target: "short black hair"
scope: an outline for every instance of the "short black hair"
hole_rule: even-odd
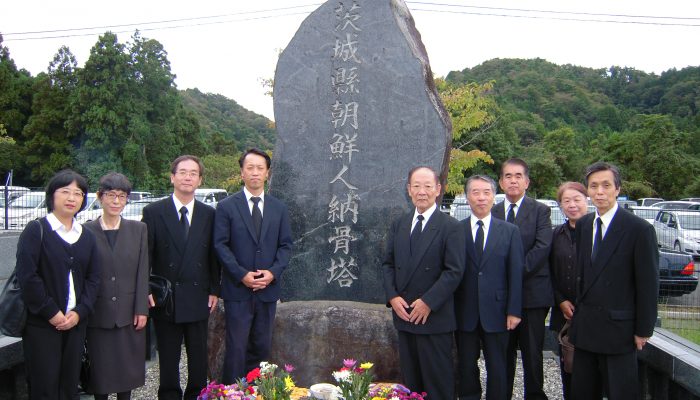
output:
[[[196,156],[192,155],[181,155],[174,160],[171,164],[171,174],[175,175],[178,167],[181,162],[189,160],[193,161],[197,163],[199,168],[199,175],[200,177],[204,175],[204,165],[202,161]]]
[[[117,190],[125,192],[128,196],[130,194],[132,189],[132,185],[126,176],[120,173],[115,172],[111,172],[100,178],[98,192],[98,197],[105,193],[113,190]]]
[[[58,172],[50,179],[47,185],[45,201],[48,212],[52,212],[54,210],[53,197],[55,192],[59,189],[68,186],[74,181],[83,193],[83,200],[78,212],[82,211],[86,207],[87,203],[88,184],[86,179],[81,175],[74,171],[69,169],[65,169]]]
[[[423,165],[419,165],[419,166],[414,167],[408,172],[407,183],[408,184],[410,184],[412,176],[417,170],[422,169],[426,169],[433,173],[435,180],[436,184],[439,184],[439,174],[432,167]]]
[[[239,159],[239,164],[240,168],[243,168],[243,166],[245,159],[248,154],[255,154],[265,158],[267,167],[267,169],[271,169],[271,159],[269,155],[263,151],[257,148],[250,148],[243,153]]]
[[[596,162],[596,163],[589,165],[586,169],[584,181],[586,188],[588,188],[588,180],[591,174],[598,172],[605,171],[609,171],[613,173],[614,179],[614,183],[617,190],[621,187],[621,179],[619,169],[614,165],[610,163],[604,162]]]
[[[529,179],[529,167],[527,163],[522,159],[518,158],[511,158],[507,160],[501,165],[500,177],[502,178],[503,176],[503,172],[506,165],[518,165],[523,167],[524,171],[524,175]]]

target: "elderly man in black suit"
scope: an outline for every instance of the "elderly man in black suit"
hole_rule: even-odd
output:
[[[526,191],[529,186],[529,169],[524,160],[517,158],[510,158],[502,164],[499,184],[506,196],[505,200],[495,206],[492,213],[494,217],[515,224],[519,229],[525,255],[525,262],[523,276],[522,309],[522,320],[516,329],[511,332],[508,351],[508,367],[509,399],[512,394],[517,358],[517,349],[520,347],[524,374],[524,396],[526,400],[539,399],[547,399],[543,389],[543,354],[545,327],[545,320],[553,301],[553,294],[550,277],[548,260],[552,235],[550,215],[551,211],[549,207],[525,195]]]
[[[383,268],[387,306],[392,308],[394,324],[398,331],[400,363],[404,382],[412,391],[426,392],[431,400],[450,400],[454,398],[454,371],[452,357],[453,333],[456,327],[453,294],[460,281],[464,268],[464,234],[455,220],[437,209],[436,201],[441,191],[437,173],[432,168],[421,166],[409,171],[407,189],[415,209],[396,220],[391,226]]]
[[[577,265],[580,281],[570,334],[570,338],[575,347],[572,381],[572,394],[574,399],[601,399],[605,393],[609,400],[637,398],[638,386],[637,363],[637,351],[642,349],[652,335],[657,315],[658,279],[658,255],[657,240],[654,228],[642,219],[618,207],[616,199],[620,191],[621,181],[619,171],[614,165],[598,161],[587,168],[585,182],[589,196],[596,208],[596,212],[582,217],[577,224]]]
[[[160,374],[159,399],[183,399],[183,393],[180,384],[179,364],[182,344],[184,339],[188,361],[188,379],[184,399],[196,399],[199,393],[207,384],[207,348],[208,316],[217,304],[220,287],[220,268],[215,254],[212,240],[214,209],[194,199],[194,193],[202,181],[203,165],[197,157],[190,155],[182,155],[172,162],[170,178],[174,188],[172,196],[146,206],[143,210],[143,218],[148,230],[149,259],[152,273],[166,277],[173,286],[173,307],[157,307],[151,310],[155,326],[159,358]]]
[[[516,328],[521,319],[521,297],[524,256],[518,228],[512,224],[493,218],[491,214],[497,185],[490,177],[477,175],[468,178],[465,190],[471,210],[471,216],[459,224],[466,237],[466,267],[462,281],[454,296],[458,330],[456,336],[458,348],[458,399],[481,400],[480,370],[477,363],[483,346],[487,375],[486,400],[499,400],[507,398],[507,351],[509,332]]]

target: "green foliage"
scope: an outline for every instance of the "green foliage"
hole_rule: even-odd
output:
[[[229,155],[212,154],[207,155],[202,158],[205,168],[204,181],[201,187],[214,188],[222,188],[226,190],[230,193],[238,191],[243,186],[240,173],[240,168],[238,162],[239,154],[234,153]]]

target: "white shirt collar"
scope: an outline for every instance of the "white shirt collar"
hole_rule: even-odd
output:
[[[188,215],[188,220],[191,221],[193,213],[193,208],[195,200],[194,198],[187,204],[183,204],[174,194],[170,197],[172,197],[176,211],[178,214],[178,220],[179,218],[180,212],[179,210],[184,206],[187,208],[188,212],[187,217]]]
[[[53,231],[57,231],[61,230],[61,232],[66,233],[75,232],[79,236],[82,232],[82,225],[78,223],[74,217],[72,223],[72,228],[69,230],[61,223],[55,215],[51,212],[46,217]]]
[[[436,204],[434,204],[424,212],[422,214],[418,212],[417,208],[415,209],[413,218],[413,222],[416,222],[416,219],[419,214],[424,216],[423,230],[425,227],[425,225],[437,208]]]
[[[605,228],[607,229],[619,207],[618,206],[617,202],[615,202],[614,206],[604,214],[603,215],[599,215],[597,208],[596,211],[596,217],[600,217]],[[594,219],[594,225],[595,223],[595,217]]]
[[[521,198],[514,203],[512,203],[507,199],[509,198],[505,198],[504,205],[504,209],[506,217],[507,215],[509,210],[510,204],[515,204],[516,206],[514,210],[514,212],[517,216],[517,214],[520,209],[522,203],[525,196],[525,193]]]
[[[250,202],[252,197],[255,197],[244,185],[243,189],[244,195],[245,195],[248,202]],[[257,197],[260,197],[261,201],[261,203],[264,203],[265,200],[264,199],[265,194],[264,191]]]
[[[490,225],[491,218],[491,214],[489,211],[489,214],[480,220],[482,221],[484,225],[484,229],[488,229]],[[479,220],[476,216],[472,214],[470,218],[470,222],[472,230],[474,232],[477,228],[477,221],[480,221]]]

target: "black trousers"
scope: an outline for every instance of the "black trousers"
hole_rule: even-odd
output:
[[[398,331],[400,361],[404,384],[411,390],[418,393],[426,392],[430,400],[454,400],[454,367],[452,357],[453,333],[431,334],[414,334],[402,331]]]
[[[545,320],[550,308],[522,308],[522,320],[515,330],[511,331],[508,349],[508,398],[512,397],[517,358],[517,349],[520,347],[523,367],[524,383],[524,399],[528,400],[539,399],[548,399],[543,390],[544,379],[543,374],[543,353],[545,326]]]
[[[585,400],[602,399],[604,392],[608,400],[636,399],[638,395],[638,378],[637,355],[636,350],[628,353],[613,355],[609,355],[589,352],[576,348],[574,355],[574,362],[571,387],[571,398],[575,400]]]
[[[158,391],[158,400],[195,400],[201,391],[207,384],[207,359],[208,353],[207,342],[208,320],[185,323],[176,323],[164,320],[153,319],[156,333],[160,373],[160,385]],[[184,340],[187,356],[188,381],[184,394],[180,385],[180,375],[179,367],[183,340]]]
[[[67,331],[59,331],[50,325],[39,325],[27,324],[23,336],[23,347],[29,385],[29,396],[32,400],[45,399],[78,400],[78,387],[82,353],[83,355],[87,323],[86,320],[81,320],[77,326]]]
[[[224,362],[223,383],[232,384],[239,378],[245,377],[249,371],[259,366],[260,362],[269,359],[272,339],[272,332],[276,310],[276,302],[261,302],[254,296],[248,301],[225,301],[226,331],[226,351]]]
[[[478,361],[483,346],[484,357],[486,368],[486,400],[507,400],[507,391],[506,355],[509,338],[509,331],[488,333],[483,331],[480,322],[475,331],[458,331],[456,335],[458,352],[458,399],[463,400],[480,400],[482,391]]]

